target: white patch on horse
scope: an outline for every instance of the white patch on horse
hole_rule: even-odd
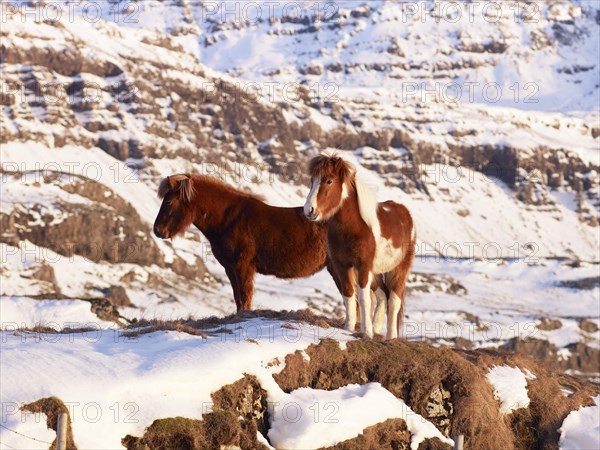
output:
[[[374,193],[359,180],[355,177],[355,186],[357,194],[359,211],[362,218],[371,229],[376,240],[376,242],[380,235],[380,226],[377,214],[378,204],[376,199]]]
[[[373,192],[359,180],[355,178],[355,183],[358,201],[359,211],[362,218],[371,229],[376,243],[376,253],[373,265],[373,273],[378,274],[385,273],[395,268],[399,263],[403,256],[402,248],[395,248],[391,240],[385,238],[381,235],[379,219],[377,215],[378,203]],[[384,210],[387,206],[383,206]]]
[[[343,296],[343,300],[346,311],[346,318],[344,328],[349,331],[354,332],[357,318],[356,317],[357,297],[355,293],[350,297]]]
[[[416,240],[416,230],[413,224],[413,227],[411,229],[411,244],[414,244]]]
[[[312,207],[314,211],[318,211],[317,199],[317,195],[319,191],[320,183],[320,179],[313,179],[311,189],[304,206],[304,212],[307,217],[312,215],[311,209]]]
[[[380,274],[389,272],[399,264],[403,257],[403,249],[394,247],[392,240],[380,236],[376,241],[376,252],[373,264],[373,273]]]

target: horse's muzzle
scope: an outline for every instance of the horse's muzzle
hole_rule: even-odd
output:
[[[153,230],[155,235],[159,238],[163,239],[167,239],[170,237],[165,232],[161,230],[156,226],[154,226]]]
[[[304,205],[303,211],[305,216],[308,220],[313,221],[317,221],[318,219],[318,213],[315,209],[315,208],[311,206],[308,203]]]
[[[315,222],[313,221],[318,221],[319,217],[318,213],[310,212],[312,213],[306,213],[305,211],[305,217],[309,220]]]

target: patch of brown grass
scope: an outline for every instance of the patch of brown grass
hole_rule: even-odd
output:
[[[88,327],[75,327],[55,328],[39,324],[32,327],[20,327],[15,330],[9,330],[17,335],[21,335],[19,333],[47,334],[65,334],[84,333],[93,332],[98,333],[100,330],[100,328]]]
[[[379,450],[385,448],[403,450],[410,450],[410,441],[411,435],[407,428],[405,421],[401,419],[389,419],[381,423],[367,428],[357,437],[341,442],[329,447],[324,447],[319,450]]]
[[[397,419],[389,419],[383,422],[367,428],[357,437],[341,442],[329,447],[323,447],[318,450],[379,450],[383,449],[404,450],[410,450],[411,435],[407,428],[404,420],[395,418]],[[437,438],[425,439],[418,447],[419,450],[452,450],[451,446],[441,441]]]
[[[582,405],[592,404],[591,397],[600,392],[600,387],[550,370],[525,355],[499,352],[491,350],[458,350],[399,340],[379,342],[368,339],[349,342],[343,352],[335,340],[323,340],[307,348],[308,362],[299,351],[286,357],[286,367],[274,377],[283,390],[288,392],[301,387],[332,390],[353,383],[378,382],[399,398],[403,399],[412,409],[435,424],[441,432],[451,437],[461,434],[465,435],[465,447],[481,449],[557,449],[559,436],[557,431],[568,413]],[[493,365],[506,365],[528,369],[538,377],[528,383],[530,406],[506,415],[500,414],[498,401],[494,398],[493,389],[486,379],[487,372]],[[435,402],[440,392],[450,392],[450,400]],[[561,393],[561,386],[570,388],[575,394],[567,398]],[[391,432],[391,428],[383,427],[382,432]],[[370,442],[360,440],[369,448]],[[347,448],[358,448],[349,443]]]
[[[600,393],[600,386],[553,370],[543,362],[534,360],[524,353],[499,352],[491,350],[477,350],[462,353],[471,361],[486,372],[494,365],[505,365],[529,370],[537,377],[533,380],[529,380],[527,386],[530,403],[529,407],[516,410],[506,417],[515,436],[516,448],[526,450],[531,449],[558,450],[558,442],[560,437],[558,431],[567,415],[581,406],[589,406],[593,404],[592,398]],[[574,392],[570,397],[566,397],[562,392],[563,388]]]
[[[539,330],[546,331],[551,331],[559,329],[562,327],[562,323],[559,319],[542,318],[538,324],[536,326]]]
[[[56,397],[47,397],[22,406],[20,409],[34,413],[42,413],[46,415],[46,422],[47,428],[57,431],[57,424],[58,418],[61,413],[67,413],[68,417],[67,422],[67,441],[66,446],[67,450],[78,450],[73,439],[71,420],[68,409],[60,399]],[[48,449],[52,450],[56,448],[56,437]]]
[[[201,319],[182,319],[166,321],[162,320],[140,320],[128,326],[122,335],[126,337],[135,337],[157,331],[166,330],[179,331],[198,336],[206,337],[219,334],[223,330],[229,333],[233,332],[225,326],[240,323],[249,319],[258,318],[269,320],[274,320],[309,324],[325,328],[342,326],[342,320],[328,318],[314,313],[308,309],[292,311],[253,310],[243,311],[224,317],[213,316]],[[291,324],[285,324],[288,329]]]
[[[155,450],[171,448],[182,450],[211,449],[207,443],[202,421],[195,419],[191,419],[179,417],[156,420],[147,428],[142,438],[138,438],[128,435],[120,442],[129,450]]]
[[[232,411],[216,410],[202,416],[203,420],[178,417],[155,420],[145,431],[144,435],[140,438],[128,435],[120,441],[129,450],[163,450],[167,449],[188,450],[212,450],[227,446],[238,447],[244,450],[266,450],[265,446],[256,440],[256,428],[249,427],[243,429],[237,415]]]
[[[224,386],[217,391],[211,394],[214,409],[233,411],[244,420],[242,427],[247,426],[247,424],[252,423],[255,431],[258,430],[266,437],[269,427],[267,397],[267,392],[263,389],[255,376],[246,374],[243,378],[231,384]]]
[[[299,352],[286,357],[286,368],[274,377],[283,390],[288,392],[301,387],[308,387],[331,390],[353,383],[379,382],[397,397],[402,399],[417,413],[429,419],[427,406],[431,401],[432,394],[441,386],[451,393],[450,436],[464,434],[467,448],[485,449],[490,448],[515,449],[513,435],[509,425],[500,414],[491,386],[486,380],[484,371],[457,352],[446,348],[435,348],[429,345],[398,340],[383,342],[364,340],[349,342],[345,351],[341,351],[336,341],[325,341],[311,346],[306,350],[311,360],[306,361]],[[440,417],[431,417],[433,423]]]

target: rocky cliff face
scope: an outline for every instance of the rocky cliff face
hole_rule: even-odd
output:
[[[101,18],[90,21],[83,4],[57,14],[47,2],[3,2],[3,24],[0,37],[2,143],[4,175],[32,170],[73,172],[80,176],[74,183],[53,182],[27,186],[27,193],[61,190],[58,209],[66,216],[59,220],[42,204],[14,197],[2,207],[3,242],[14,246],[25,240],[64,255],[87,255],[91,242],[101,242],[102,251],[90,258],[94,262],[175,268],[188,279],[201,258],[197,234],[189,234],[183,243],[160,243],[151,236],[151,224],[159,204],[153,195],[161,177],[183,169],[221,175],[228,181],[265,194],[273,203],[300,204],[306,192],[303,174],[307,159],[319,151],[337,149],[359,164],[360,172],[382,197],[401,199],[414,210],[424,246],[457,242],[495,242],[502,248],[535,244],[540,256],[567,256],[575,259],[598,260],[598,143],[600,128],[593,105],[599,91],[593,55],[599,31],[598,8],[584,1],[520,3],[516,11],[495,11],[483,2],[467,15],[469,2],[460,3],[460,13],[444,2],[418,2],[411,6],[387,2],[338,2],[269,7],[262,1],[256,21],[244,5],[226,15],[227,3],[181,1],[111,3],[100,9]],[[65,250],[59,243],[84,235],[86,240]],[[555,233],[557,221],[570,230],[568,241]],[[510,215],[510,223],[498,233],[497,218]],[[487,101],[493,90],[490,86],[503,93],[497,101]],[[88,163],[99,164],[100,175],[86,169]],[[135,190],[124,183],[128,177],[136,180]],[[437,218],[441,216],[453,225],[444,227]],[[2,181],[13,184],[12,174]]]

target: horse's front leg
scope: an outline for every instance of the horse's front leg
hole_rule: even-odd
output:
[[[361,270],[358,274],[358,297],[361,313],[361,331],[369,337],[373,337],[373,330],[372,311],[371,307],[372,303],[371,292],[371,288],[372,274],[370,270]]]
[[[240,310],[251,310],[252,306],[254,287],[254,277],[256,272],[256,268],[250,264],[244,264],[238,266],[239,277],[240,301],[241,306]]]
[[[346,314],[344,328],[349,331],[354,332],[357,318],[357,302],[355,286],[356,277],[353,268],[345,269],[341,269],[337,268],[336,272],[336,283],[342,295]]]
[[[229,267],[225,267],[226,274],[230,282],[232,289],[236,306],[236,311],[240,311],[242,309],[241,296],[239,277],[237,269]]]

